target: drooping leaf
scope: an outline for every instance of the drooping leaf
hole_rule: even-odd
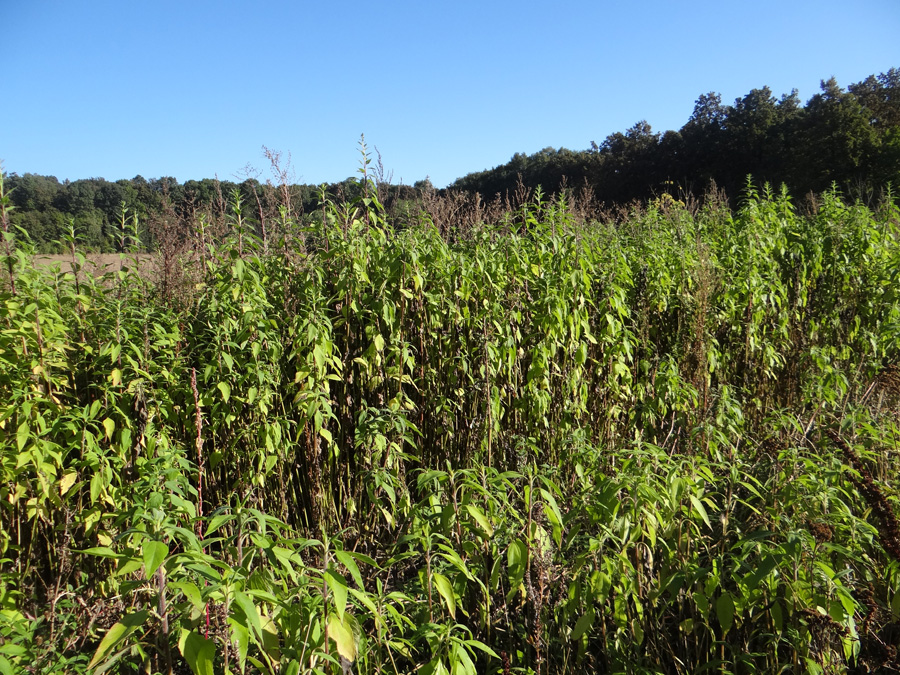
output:
[[[492,537],[494,533],[494,530],[489,520],[482,510],[477,506],[473,504],[467,504],[466,508],[468,512],[482,530],[486,533],[488,537]]]
[[[456,606],[455,593],[451,583],[447,577],[436,572],[432,574],[432,580],[435,587],[443,599],[452,618],[455,618]]]
[[[93,668],[103,661],[113,650],[113,649],[133,633],[145,622],[149,615],[149,611],[143,610],[125,616],[121,621],[114,624],[109,630],[101,641],[88,667]]]
[[[707,512],[704,506],[700,500],[694,495],[690,495],[690,500],[692,504],[701,517],[705,524],[711,529],[712,529],[711,523],[708,516]]]

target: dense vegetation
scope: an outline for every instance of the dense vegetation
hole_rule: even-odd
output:
[[[758,184],[787,185],[792,194],[802,197],[838,186],[845,193],[874,204],[886,184],[900,185],[900,70],[892,69],[842,89],[834,79],[822,83],[822,90],[802,106],[796,91],[777,99],[768,87],[756,89],[727,106],[715,92],[700,96],[690,119],[680,130],[656,134],[644,120],[585,151],[547,148],[530,156],[519,152],[507,164],[458,179],[448,190],[480,195],[490,201],[511,196],[520,185],[533,189],[541,185],[548,194],[555,194],[563,184],[575,190],[587,188],[596,200],[609,206],[648,199],[667,193],[680,199],[705,192],[712,181],[735,206],[751,174]],[[138,216],[141,242],[153,251],[172,222],[210,212],[222,218],[234,190],[239,190],[246,209],[265,227],[269,220],[277,220],[277,206],[288,201],[293,205],[291,216],[309,223],[318,214],[319,192],[317,186],[292,184],[291,173],[278,153],[264,149],[273,169],[273,180],[260,182],[258,173],[248,169],[242,183],[209,179],[180,182],[170,177],[147,180],[140,176],[113,181],[96,178],[60,182],[56,177],[30,174],[8,176],[7,185],[15,210],[11,215],[11,226],[23,228],[40,251],[55,252],[72,219],[82,246],[99,251],[115,251],[123,204],[131,216]],[[383,171],[377,171],[381,202],[396,219],[414,203],[430,196],[432,184],[426,179],[411,186],[390,185]],[[358,197],[356,181],[348,180],[325,187],[330,198],[341,201]]]
[[[121,265],[99,277],[88,272],[73,228],[64,238],[73,271],[33,266],[28,241],[10,235],[10,199],[1,186],[4,236],[0,332],[0,672],[389,673],[649,673],[863,672],[900,667],[900,538],[896,515],[900,480],[900,212],[888,201],[876,211],[825,193],[815,213],[800,216],[787,194],[748,193],[736,214],[713,200],[694,210],[666,196],[614,223],[566,193],[549,202],[538,191],[506,211],[485,212],[479,202],[433,200],[410,222],[390,223],[369,175],[362,176],[352,201],[334,202],[323,192],[318,221],[302,226],[285,209],[264,233],[236,192],[221,221],[204,215],[161,250],[157,276]],[[135,221],[125,214],[117,245],[137,249]]]

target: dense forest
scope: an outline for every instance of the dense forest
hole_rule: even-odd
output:
[[[624,203],[637,199],[642,200],[666,192],[704,193],[713,181],[734,202],[746,188],[748,175],[758,184],[786,185],[793,194],[821,193],[835,184],[848,194],[869,201],[887,184],[900,182],[900,70],[893,68],[886,73],[871,76],[843,90],[834,78],[821,82],[821,91],[802,106],[796,90],[777,99],[769,88],[754,89],[731,105],[724,105],[718,93],[700,95],[690,118],[680,130],[654,133],[648,123],[642,120],[623,133],[615,133],[584,151],[547,148],[531,155],[516,154],[507,164],[458,179],[450,188],[493,195],[514,189],[520,179],[528,188],[542,185],[545,190],[556,191],[565,179],[570,187],[590,186],[598,200],[608,203]]]
[[[794,195],[823,192],[835,184],[848,195],[871,202],[887,184],[900,184],[900,70],[895,68],[842,89],[833,78],[822,82],[821,91],[802,106],[796,91],[777,99],[768,87],[756,89],[727,106],[715,92],[699,96],[689,121],[678,131],[654,132],[645,120],[582,151],[547,148],[529,156],[519,152],[505,165],[459,178],[447,190],[479,194],[489,199],[507,196],[521,184],[551,193],[565,186],[575,189],[589,188],[596,200],[611,205],[646,199],[666,192],[675,196],[704,194],[713,183],[735,203],[747,185],[748,175],[757,183],[785,184]],[[208,179],[179,182],[173,177],[108,180],[97,178],[61,182],[52,176],[11,174],[6,180],[14,208],[10,222],[26,230],[39,249],[52,252],[72,221],[83,245],[96,250],[112,250],[121,219],[137,217],[144,245],[154,249],[159,229],[174,220],[188,221],[202,212],[224,213],[226,203],[237,190],[247,206],[247,214],[264,227],[267,219],[278,217],[275,203],[290,203],[297,213],[316,213],[321,195],[319,186],[293,185],[274,162],[276,181],[261,181],[251,175],[241,182]],[[397,186],[380,179],[381,197],[391,212],[422,197],[431,186],[427,179],[412,186]],[[322,188],[333,199],[355,198],[356,181],[349,179]]]

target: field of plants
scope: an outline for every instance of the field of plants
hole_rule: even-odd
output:
[[[852,205],[831,192],[802,213],[785,193],[748,193],[736,213],[710,199],[702,206],[661,198],[613,218],[568,194],[548,201],[538,192],[494,210],[474,201],[431,201],[399,225],[379,201],[376,184],[363,173],[358,198],[298,217],[287,203],[262,230],[235,194],[227,219],[188,222],[151,271],[113,264],[104,275],[86,274],[74,227],[63,244],[72,250],[68,268],[34,264],[28,243],[5,229],[0,310],[0,673],[213,673],[473,675],[477,673],[855,673],[900,672],[900,209]],[[119,249],[136,249],[134,222],[123,215]],[[11,205],[0,184],[5,226]]]

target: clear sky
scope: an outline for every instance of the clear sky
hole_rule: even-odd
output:
[[[394,182],[412,183],[427,176],[440,187],[465,174],[503,164],[516,152],[532,153],[548,146],[581,150],[645,118],[657,132],[682,127],[700,94],[716,90],[726,103],[767,84],[777,96],[797,88],[804,103],[819,90],[819,81],[834,75],[843,86],[900,65],[900,0],[608,1],[356,1],[259,0],[252,2],[189,0],[0,0],[0,157],[7,172],[47,174],[63,179],[173,176],[180,181],[208,177],[243,178],[249,166],[270,177],[262,146],[290,154],[296,182],[334,182],[356,174],[360,133],[379,150]]]

